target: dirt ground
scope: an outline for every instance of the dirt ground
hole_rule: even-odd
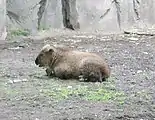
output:
[[[99,33],[100,34],[80,33],[74,33],[70,34],[58,34],[46,40],[41,40],[23,39],[20,37],[15,38],[17,39],[0,42],[0,120],[155,120],[155,37],[131,35],[117,34],[106,35]],[[78,80],[61,80],[57,78],[48,78],[45,74],[45,70],[36,66],[34,62],[35,58],[42,47],[45,43],[58,44],[64,44],[79,50],[94,52],[105,57],[111,69],[111,77],[106,81],[102,83],[79,82]]]

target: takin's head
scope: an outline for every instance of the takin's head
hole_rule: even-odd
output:
[[[46,44],[42,49],[38,56],[36,57],[35,62],[36,65],[39,65],[39,67],[48,67],[51,62],[51,60],[52,60],[54,56],[53,55],[55,50],[56,52],[56,48],[53,46],[48,45],[50,44]]]

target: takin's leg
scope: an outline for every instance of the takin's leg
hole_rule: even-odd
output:
[[[81,65],[80,71],[81,69],[81,74],[86,82],[101,82],[105,80],[104,76],[102,74],[99,66],[93,63],[88,63],[84,64],[82,67]]]
[[[47,76],[54,76],[53,70],[51,68],[47,68],[46,71]]]
[[[90,72],[83,71],[83,73],[82,74],[85,82],[102,82],[103,80],[102,76],[100,71]]]
[[[61,79],[69,79],[73,78],[73,75],[71,71],[70,66],[66,65],[68,64],[63,63],[59,65],[54,68],[54,72],[55,76],[60,78]]]

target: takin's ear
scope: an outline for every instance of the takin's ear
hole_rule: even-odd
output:
[[[50,46],[50,49],[49,47],[48,52],[52,53],[55,52],[56,52],[56,48],[54,46]]]
[[[54,51],[51,47],[48,51],[48,52],[53,53]]]
[[[47,52],[53,52],[57,49],[55,47],[48,44],[46,44],[42,49],[42,51]]]

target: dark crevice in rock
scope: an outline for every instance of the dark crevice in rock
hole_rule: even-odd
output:
[[[68,28],[72,30],[79,29],[80,27],[80,25],[78,21],[78,14],[76,8],[76,0],[61,0],[62,6],[62,12],[63,20],[63,24],[65,28]]]

